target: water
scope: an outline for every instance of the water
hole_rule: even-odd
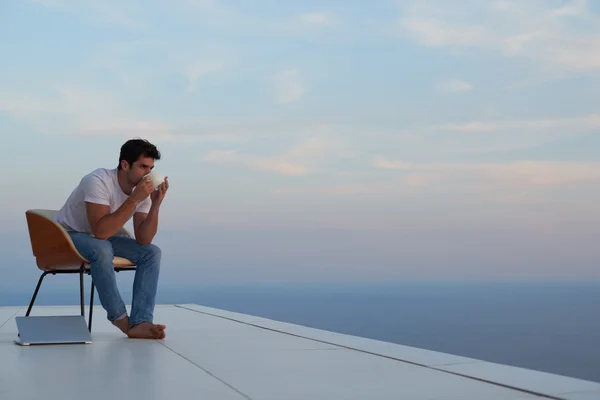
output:
[[[600,303],[600,283],[438,283],[411,284],[295,285],[212,286],[191,288],[162,288],[158,298],[158,303],[194,303],[349,334],[558,374],[600,382],[600,321],[598,310]],[[75,304],[78,300],[78,287],[75,283],[71,288],[53,291],[51,286],[44,286],[38,298],[39,304]],[[0,305],[27,304],[31,292],[9,292],[5,290],[0,295]],[[124,291],[125,299],[131,294]]]

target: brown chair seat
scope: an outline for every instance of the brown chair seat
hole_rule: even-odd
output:
[[[135,264],[131,261],[128,259],[123,257],[119,257],[115,256],[113,262],[114,266],[117,267],[122,267],[135,266]]]

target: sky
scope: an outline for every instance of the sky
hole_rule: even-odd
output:
[[[544,279],[599,279],[600,188],[600,3],[582,0],[463,0],[460,7],[444,0],[231,1],[221,0],[123,1],[110,0],[13,0],[0,4],[0,132],[3,142],[4,188],[0,213],[0,273],[10,272],[13,284],[29,287],[37,277],[23,212],[33,208],[59,209],[82,176],[99,167],[116,168],[121,143],[136,136],[155,142],[163,156],[155,170],[169,177],[170,189],[161,209],[159,233],[154,242],[163,249],[162,278],[167,286],[219,283]]]

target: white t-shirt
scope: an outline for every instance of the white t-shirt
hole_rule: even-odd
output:
[[[129,196],[124,192],[119,185],[117,175],[117,168],[111,169],[100,168],[83,177],[79,184],[74,190],[56,216],[55,220],[68,230],[87,233],[91,234],[92,232],[87,216],[86,207],[86,202],[109,205],[111,213],[115,212]],[[137,205],[134,212],[141,212],[145,213],[149,212],[151,205],[151,199],[149,197]],[[133,213],[127,220],[131,219]]]

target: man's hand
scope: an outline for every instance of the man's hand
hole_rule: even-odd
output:
[[[152,204],[153,207],[159,207],[162,202],[164,198],[169,187],[168,178],[169,177],[165,177],[164,182],[159,185],[156,190],[152,192],[151,196]]]
[[[153,183],[150,177],[144,177],[138,183],[135,187],[131,197],[138,202],[143,202],[152,192],[153,194],[154,188]]]

